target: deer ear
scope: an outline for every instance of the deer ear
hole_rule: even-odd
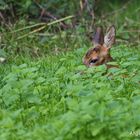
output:
[[[107,31],[107,32],[104,38],[104,45],[109,48],[111,48],[112,44],[116,43],[115,42],[115,27],[112,25]]]
[[[93,44],[96,45],[98,44],[103,45],[104,41],[104,36],[102,27],[100,26],[101,27],[97,27],[95,33],[93,37]]]

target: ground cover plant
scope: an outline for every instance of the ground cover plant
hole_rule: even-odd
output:
[[[14,24],[9,28],[1,26],[0,29],[0,42],[1,44],[0,55],[7,58],[7,62],[3,64],[0,64],[0,139],[5,140],[39,139],[42,140],[46,139],[49,140],[86,140],[97,139],[102,140],[115,139],[138,140],[140,136],[140,66],[139,21],[140,17],[139,12],[139,1],[133,2],[131,1],[127,4],[125,9],[121,8],[121,4],[116,2],[108,2],[107,7],[102,8],[102,9],[106,15],[101,12],[97,16],[96,24],[107,26],[113,22],[115,24],[117,31],[117,38],[116,45],[112,46],[111,53],[115,61],[110,63],[113,65],[117,65],[120,67],[107,70],[105,65],[93,68],[86,68],[82,63],[82,58],[85,53],[91,44],[91,42],[87,36],[87,32],[90,33],[88,24],[84,19],[73,29],[61,30],[57,24],[47,27],[45,31],[24,36],[30,32],[30,28],[19,32],[12,32],[29,25],[29,23],[25,20],[21,19]],[[113,16],[107,13],[111,10],[114,11]],[[17,38],[23,35],[23,38],[19,39]]]

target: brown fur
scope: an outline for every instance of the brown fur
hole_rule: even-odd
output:
[[[103,32],[101,27],[98,27],[96,30],[95,36],[93,38],[94,47],[89,49],[83,58],[83,63],[88,67],[94,66],[98,66],[103,64],[107,64],[105,63],[112,61],[113,59],[110,54],[110,49],[115,40],[115,27],[113,26],[111,26],[105,36],[104,38]]]

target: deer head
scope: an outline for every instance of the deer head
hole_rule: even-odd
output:
[[[111,26],[107,31],[105,36],[104,36],[102,27],[97,27],[95,34],[93,38],[93,41],[94,47],[89,49],[83,58],[83,63],[88,67],[96,66],[100,65],[105,64],[110,61],[112,60],[112,58],[110,54],[110,49],[114,43],[115,41],[115,27],[113,26]]]

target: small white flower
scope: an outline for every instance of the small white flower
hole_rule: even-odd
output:
[[[0,63],[4,63],[6,60],[4,57],[0,57]]]

